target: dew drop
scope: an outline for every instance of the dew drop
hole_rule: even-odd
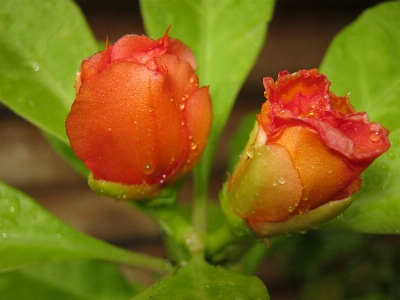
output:
[[[254,145],[252,143],[247,149],[247,154],[249,158],[253,158],[254,156],[254,151],[255,153],[254,149]]]
[[[328,171],[329,175],[330,174],[333,172],[330,168]]]
[[[8,209],[8,210],[7,214],[4,214],[4,217],[8,218],[9,220],[14,221],[17,217],[20,211],[20,203],[18,199],[7,199]]]
[[[147,175],[149,175],[153,173],[154,171],[154,167],[151,165],[145,165],[143,168],[143,173]]]
[[[185,99],[189,98],[189,94],[185,93],[187,94],[184,95]]]
[[[7,234],[6,233],[2,233],[1,236],[4,240],[7,236]]]
[[[303,195],[302,199],[303,201],[307,201],[308,200],[308,196],[307,195]]]
[[[299,232],[302,234],[306,234],[307,232],[307,230],[304,230]]]
[[[294,211],[294,207],[290,206],[289,205],[288,210],[289,212],[293,212]]]
[[[148,112],[152,112],[154,109],[152,106],[148,106],[147,108]]]
[[[57,233],[56,235],[56,239],[59,239],[57,240],[61,239],[62,235],[61,237],[61,234]]]
[[[175,100],[172,98],[170,98],[170,101],[173,102]]]
[[[189,83],[192,84],[194,83],[194,77],[190,77],[189,79]]]
[[[37,72],[40,68],[38,64],[36,63],[32,63],[32,65],[31,65],[34,71]]]
[[[190,144],[190,149],[193,150],[195,150],[197,148],[197,144],[193,142]]]
[[[111,132],[112,130],[112,128],[110,127],[108,127],[108,131]]]
[[[185,107],[185,105],[184,104],[180,104],[179,107],[182,111]]]
[[[286,183],[286,181],[282,176],[281,179],[280,177],[278,181],[280,185],[281,183],[282,185]]]
[[[273,181],[275,182],[272,182],[272,184],[274,187],[277,186],[277,182]]]
[[[381,132],[371,132],[369,137],[371,141],[376,142],[380,140],[381,138],[382,137],[378,134]]]

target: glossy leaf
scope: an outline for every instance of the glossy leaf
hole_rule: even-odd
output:
[[[88,259],[102,260],[134,266],[162,273],[169,268],[163,260],[135,253],[118,248],[80,232],[61,221],[41,207],[25,194],[0,182],[0,272],[16,269],[36,264],[69,260]]]
[[[16,113],[48,133],[56,137],[68,145],[64,124],[74,97],[74,87],[75,75],[83,58],[96,52],[98,48],[96,43],[82,14],[72,1],[64,0],[16,0],[12,1],[0,0],[0,101],[10,108]]]
[[[376,121],[387,127],[390,131],[389,138],[392,144],[391,149],[381,157],[376,160],[362,175],[364,181],[362,188],[355,196],[355,201],[343,215],[326,224],[324,228],[348,230],[373,233],[400,233],[400,123],[399,119],[400,109],[398,102],[400,95],[400,31],[400,19],[398,15],[400,8],[400,2],[395,1],[380,4],[367,10],[355,21],[341,32],[333,41],[320,67],[320,72],[326,75],[332,83],[331,89],[338,95],[344,95],[350,92],[350,101],[357,110],[366,111],[372,121]]]
[[[48,264],[0,274],[0,293],[3,299],[12,300],[37,299],[78,300],[90,300],[94,299],[101,300],[124,300],[128,299],[136,292],[127,282],[116,267],[110,264],[88,261],[78,261],[74,262]]]
[[[205,153],[196,174],[204,180],[208,178],[214,151],[217,145],[219,136],[226,122],[235,99],[246,77],[254,64],[264,42],[268,22],[271,18],[275,1],[269,0],[246,1],[226,0],[213,1],[205,0],[198,1],[184,0],[165,1],[161,0],[141,0],[141,9],[147,33],[153,38],[157,38],[163,35],[167,27],[171,25],[170,36],[181,40],[187,44],[195,54],[198,65],[197,73],[200,80],[200,85],[209,85],[213,103],[213,123],[211,133]]]
[[[258,277],[254,276],[245,275],[225,270],[221,267],[211,266],[201,259],[195,257],[184,267],[179,270],[176,275],[162,281],[153,288],[153,294],[150,299],[156,300],[167,299],[200,299],[205,300],[210,299],[239,299],[243,300],[252,299],[266,300],[269,299],[268,291],[262,282]]]

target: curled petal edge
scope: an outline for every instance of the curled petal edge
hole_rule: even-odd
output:
[[[353,200],[352,195],[344,199],[331,201],[305,213],[291,216],[288,220],[281,222],[269,222],[254,224],[252,224],[252,231],[259,237],[267,237],[276,235],[289,234],[297,232],[305,231],[309,229],[314,229],[326,222],[340,215],[349,207]]]

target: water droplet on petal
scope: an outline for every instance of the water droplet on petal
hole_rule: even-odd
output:
[[[145,165],[143,168],[143,173],[147,175],[149,175],[153,173],[154,171],[154,167],[151,165]]]
[[[190,144],[190,149],[193,150],[195,150],[197,148],[197,144],[193,142]]]
[[[182,111],[185,107],[185,105],[184,104],[180,104],[179,107]]]
[[[112,128],[110,127],[108,127],[108,131],[112,131]]]
[[[289,212],[293,212],[294,211],[294,207],[290,206],[289,205],[288,210]]]
[[[2,233],[1,236],[4,240],[7,236],[7,234],[6,233]]]
[[[147,108],[148,112],[152,112],[154,109],[152,106],[148,106]]]
[[[277,182],[273,181],[275,182],[272,182],[273,187],[274,186],[277,186]]]
[[[380,140],[381,139],[380,132],[371,132],[369,137],[371,141],[376,142]]]
[[[281,183],[282,185],[286,183],[286,181],[282,176],[281,179],[280,177],[278,181],[280,185]]]
[[[330,174],[333,172],[330,168],[328,171],[329,175]]]

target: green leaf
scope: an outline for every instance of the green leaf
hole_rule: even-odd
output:
[[[355,201],[343,215],[326,224],[323,228],[349,230],[361,232],[378,233],[400,233],[400,122],[398,117],[400,113],[400,107],[397,102],[400,97],[400,31],[400,19],[398,15],[400,8],[400,1],[382,3],[365,11],[360,17],[341,32],[333,41],[329,48],[320,68],[321,73],[325,73],[332,83],[332,90],[339,95],[344,95],[350,92],[350,101],[357,110],[367,112],[371,120],[381,123],[390,130],[389,138],[392,143],[391,149],[381,157],[376,160],[362,175],[364,182],[361,190],[355,194]]]
[[[0,182],[0,272],[16,269],[36,264],[69,260],[96,259],[129,265],[162,273],[168,269],[167,263],[163,260],[127,251],[116,247],[82,233],[66,224],[45,210],[26,195]]]
[[[97,45],[82,14],[72,1],[64,0],[12,0],[14,1],[0,0],[0,101],[22,117],[26,119],[46,132],[56,137],[68,145],[64,124],[74,97],[74,84],[76,73],[83,58],[94,53],[98,50]]]
[[[155,300],[162,299],[200,299],[204,300],[209,299],[234,299],[238,300],[255,299],[270,299],[266,288],[262,282],[258,277],[254,276],[245,275],[225,270],[221,267],[211,266],[199,258],[194,258],[184,267],[179,270],[176,275],[162,281],[153,288],[153,294],[151,299]]]
[[[117,299],[124,300],[129,299],[136,291],[132,288],[122,276],[119,270],[113,265],[89,261],[78,261],[74,262],[48,264],[0,274],[0,293],[3,299],[12,300],[45,299],[70,300],[90,300],[94,299],[101,300]]]
[[[271,18],[274,6],[274,0],[241,1],[235,0],[221,0],[217,1],[207,0],[196,1],[184,0],[165,1],[161,0],[141,0],[141,9],[147,33],[153,38],[159,38],[164,34],[167,27],[171,24],[170,36],[181,40],[189,46],[196,56],[198,67],[197,73],[200,79],[200,85],[210,85],[210,91],[213,103],[213,124],[209,141],[196,175],[201,177],[203,181],[207,181],[215,149],[220,135],[229,115],[235,99],[244,81],[252,67],[263,45],[266,34],[267,23]],[[199,190],[207,190],[207,187],[199,187]]]

